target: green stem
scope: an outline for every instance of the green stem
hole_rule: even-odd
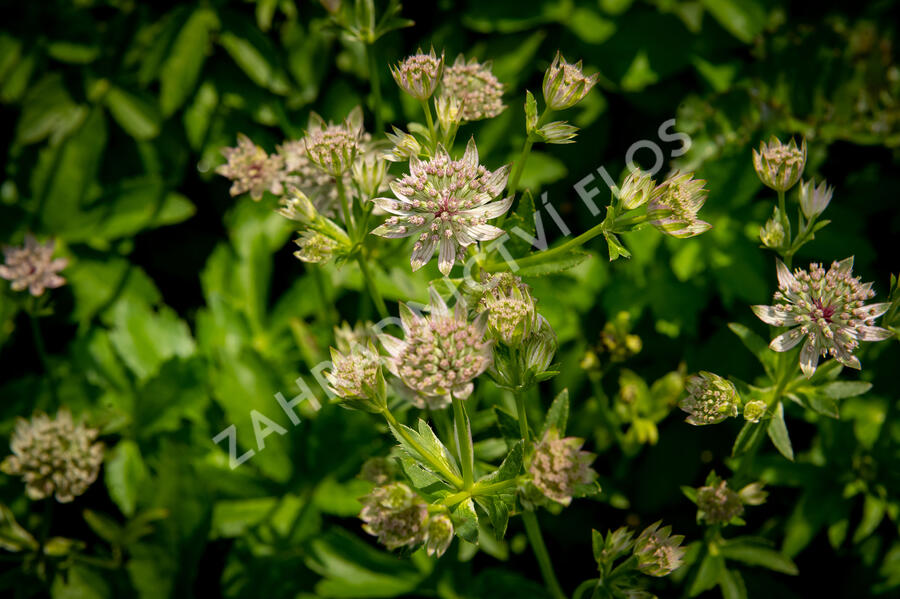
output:
[[[372,108],[375,120],[375,132],[379,134],[383,131],[383,119],[381,110],[382,106],[381,85],[378,70],[378,65],[375,54],[374,43],[365,45],[369,66],[369,73],[370,83],[373,101],[373,106]]]
[[[510,182],[508,188],[508,196],[515,197],[522,174],[524,170],[524,166],[534,143],[530,135],[527,135],[522,149],[516,162],[512,173],[510,177]],[[538,120],[535,129],[540,128],[544,123],[551,113],[551,109],[545,108]]]
[[[791,240],[792,235],[790,222],[786,211],[785,198],[785,191],[778,191],[778,205],[781,223],[784,230],[785,239],[783,247],[788,248],[782,255],[788,268],[791,268],[792,253],[789,249],[792,247]]]
[[[527,421],[527,416],[525,404],[525,396],[522,390],[516,390],[514,393],[515,397],[517,414],[519,425],[520,435],[523,440],[527,443],[529,439],[529,433]]]
[[[28,314],[35,348],[49,383],[51,396],[56,404],[58,404],[58,398],[55,379],[40,329],[38,318],[35,314],[37,309],[32,305],[26,310]]]
[[[337,176],[335,180],[337,191],[342,213],[347,231],[351,239],[356,242],[356,236],[353,225],[352,215],[347,198],[345,187],[342,176]]]
[[[430,152],[433,154],[436,148],[437,142],[437,134],[434,122],[428,102],[423,99],[420,103],[424,111],[429,132]]]
[[[377,311],[382,319],[387,318],[389,314],[382,296],[371,274],[367,261],[363,255],[362,250],[356,254],[356,258],[361,270],[368,292]]]
[[[580,585],[576,589],[573,595],[573,599],[581,599],[586,592],[596,589],[599,583],[600,583],[600,579],[596,578],[592,578],[585,581]]]
[[[470,428],[463,400],[456,397],[452,397],[452,403],[454,414],[454,425],[456,433],[458,452],[459,457],[463,474],[463,488],[467,490],[471,489],[474,483],[474,451]]]
[[[421,456],[434,471],[439,473],[456,488],[463,488],[463,480],[441,461],[420,445],[400,424],[388,409],[384,409],[382,413],[390,426],[408,444]]]
[[[526,257],[516,261],[517,266],[521,268],[538,265],[544,263],[552,258],[569,250],[580,246],[604,232],[605,224],[601,222],[582,234],[556,247]],[[482,269],[488,272],[495,272],[506,269],[509,265],[505,263],[493,263],[485,265]]]
[[[551,595],[555,599],[567,599],[555,575],[549,553],[543,540],[539,524],[536,516],[534,512],[526,510],[522,512],[522,516],[528,538],[538,563],[546,586]]]

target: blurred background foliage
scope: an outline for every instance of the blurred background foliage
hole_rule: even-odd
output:
[[[595,445],[604,492],[597,500],[577,502],[548,529],[548,545],[567,591],[593,573],[589,531],[664,520],[692,540],[702,533],[678,485],[700,485],[711,467],[721,470],[740,422],[697,430],[671,412],[685,371],[712,370],[752,380],[758,371],[725,324],[738,321],[765,334],[748,305],[766,302],[775,285],[772,256],[758,249],[758,230],[771,211],[771,194],[763,192],[750,160],[751,147],[770,134],[806,136],[810,146],[807,176],[826,177],[836,189],[828,227],[797,259],[828,261],[856,255],[856,271],[883,296],[897,261],[900,230],[900,93],[894,1],[795,3],[772,0],[528,0],[484,2],[407,2],[399,15],[416,23],[379,38],[374,49],[385,101],[373,106],[364,46],[338,32],[322,4],[287,0],[178,2],[118,0],[5,2],[0,33],[0,241],[19,244],[27,231],[59,240],[69,285],[53,292],[53,314],[40,320],[49,360],[41,364],[21,298],[4,285],[0,291],[0,433],[8,437],[17,417],[65,405],[100,429],[109,449],[100,482],[75,503],[55,506],[52,534],[81,540],[85,547],[61,558],[45,583],[34,564],[4,552],[0,588],[19,597],[49,591],[53,597],[208,597],[543,596],[522,533],[435,562],[420,552],[404,560],[378,549],[354,519],[368,485],[354,477],[365,457],[388,452],[389,440],[368,416],[327,405],[294,428],[280,412],[273,394],[295,395],[295,380],[327,356],[334,324],[371,318],[357,270],[329,267],[317,282],[290,253],[290,223],[272,212],[273,197],[258,204],[228,195],[228,182],[212,173],[240,131],[270,151],[285,138],[299,139],[311,109],[336,120],[361,103],[369,125],[415,120],[417,108],[392,85],[387,65],[423,47],[490,60],[506,89],[507,110],[494,120],[469,126],[489,169],[513,159],[522,143],[524,89],[536,89],[557,48],[602,81],[573,112],[579,143],[531,154],[522,185],[547,196],[575,233],[596,224],[572,186],[602,165],[617,178],[631,144],[644,138],[660,145],[668,166],[696,169],[712,190],[703,215],[715,228],[697,239],[675,240],[647,231],[626,238],[634,258],[609,264],[601,241],[593,258],[560,275],[528,280],[561,341],[562,374],[545,388],[545,401],[565,386],[573,398],[573,432]],[[751,597],[891,595],[900,589],[900,422],[897,418],[899,348],[895,342],[866,349],[861,379],[874,383],[871,393],[841,401],[839,421],[790,405],[796,463],[767,452],[756,459],[759,475],[778,491],[748,515],[748,531],[771,540],[797,563],[800,575],[791,577],[748,566],[744,579]],[[291,430],[266,438],[267,448],[235,471],[211,437],[233,422],[241,450],[255,447],[249,413],[255,408]],[[14,519],[33,534],[49,516],[25,498],[19,479],[1,476],[0,499],[11,510],[0,525],[8,545]],[[412,276],[403,257],[384,254],[379,282],[388,300],[424,299],[428,276]],[[669,161],[682,142],[659,137],[658,127],[669,118],[692,139],[689,152]],[[627,333],[643,340],[639,353],[620,350]],[[486,383],[481,402],[500,394]],[[638,163],[652,163],[653,155],[637,152]],[[663,597],[686,591],[662,588]]]

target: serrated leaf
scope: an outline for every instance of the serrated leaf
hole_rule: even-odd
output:
[[[768,434],[773,443],[780,453],[789,460],[793,461],[794,455],[790,439],[784,418],[784,411],[783,404],[779,403],[775,410],[769,423],[767,429]]]
[[[542,429],[541,436],[543,437],[550,428],[554,427],[558,430],[561,437],[565,435],[569,411],[569,397],[567,388],[562,390],[554,399],[546,415]]]
[[[451,518],[453,522],[456,535],[468,542],[477,545],[478,543],[478,519],[474,504],[470,497],[451,508]]]

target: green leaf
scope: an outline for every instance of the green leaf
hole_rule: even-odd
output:
[[[736,570],[731,570],[724,568],[720,576],[719,585],[723,595],[723,599],[747,599],[747,591],[740,573]]]
[[[695,597],[701,593],[714,587],[719,582],[722,573],[725,569],[725,559],[720,555],[708,551],[705,555],[700,565],[696,575],[689,588],[688,593],[690,597]]]
[[[155,103],[132,93],[126,91],[116,86],[112,86],[104,97],[104,101],[112,116],[123,129],[134,138],[140,140],[151,139],[159,134],[161,123],[161,117]]]
[[[57,574],[50,588],[51,599],[109,599],[112,595],[105,576],[87,567],[79,565],[75,565]]]
[[[766,429],[766,421],[755,422],[745,421],[744,425],[735,440],[732,450],[732,457],[739,457],[745,453],[758,442],[758,440],[764,433]]]
[[[834,381],[821,386],[820,391],[830,398],[835,399],[841,399],[858,396],[867,393],[872,387],[871,383],[860,381]]]
[[[164,116],[168,116],[175,112],[193,92],[208,53],[212,32],[219,27],[218,16],[209,8],[197,8],[186,20],[174,40],[166,58],[160,68],[160,107]]]
[[[156,312],[148,305],[136,300],[119,302],[114,310],[114,328],[110,333],[110,338],[115,348],[124,361],[139,378],[146,379],[155,374],[163,363],[174,356],[189,357],[195,352],[195,345],[187,324],[179,318],[174,311],[164,305]]]
[[[606,233],[605,238],[607,242],[610,262],[614,261],[620,257],[630,258],[631,254],[625,246],[621,242],[616,235],[610,233]]]
[[[559,432],[560,436],[564,436],[566,429],[569,411],[569,397],[567,388],[562,390],[554,399],[546,415],[542,429],[541,436],[543,437],[551,427],[555,427]]]
[[[141,486],[148,473],[139,448],[135,442],[127,439],[119,442],[107,456],[104,480],[110,496],[125,516],[130,517],[134,515]]]
[[[287,94],[291,87],[285,73],[276,63],[276,54],[269,39],[254,27],[249,27],[242,18],[229,18],[227,22],[228,29],[220,34],[217,42],[225,49],[235,62],[250,79],[259,86],[279,95]]]
[[[536,277],[559,273],[571,269],[590,257],[590,254],[579,250],[570,250],[561,254],[554,255],[547,259],[541,258],[534,264],[523,266],[516,271],[515,274],[522,277]],[[539,257],[542,254],[536,253],[529,256]]]
[[[869,537],[878,527],[884,518],[888,506],[885,500],[875,496],[867,494],[864,501],[862,518],[853,536],[853,543],[858,543]]]
[[[79,127],[89,112],[84,106],[75,103],[68,92],[60,75],[55,73],[46,75],[29,89],[23,101],[22,113],[16,124],[15,143],[25,145],[36,143],[50,136],[52,143],[56,144]]]
[[[779,403],[769,422],[767,430],[769,436],[775,446],[781,454],[793,462],[794,454],[784,418],[784,411],[783,404]]]
[[[101,538],[112,545],[121,545],[124,535],[124,530],[120,524],[105,514],[86,509],[83,513],[84,520],[93,531]]]
[[[739,561],[745,564],[764,567],[771,570],[791,575],[798,575],[798,569],[791,559],[780,552],[771,548],[765,540],[748,537],[741,537],[726,542],[721,549],[722,555],[730,560]]]
[[[537,109],[537,105],[533,95],[530,91],[526,90],[525,114],[526,120],[526,132],[531,133],[536,128],[538,120]]]
[[[749,44],[765,27],[767,20],[767,15],[764,4],[739,0],[702,0],[702,4],[719,23],[725,29],[741,41]]]
[[[776,369],[776,356],[769,348],[767,343],[757,334],[745,326],[739,323],[732,322],[728,324],[729,329],[737,335],[743,343],[758,360],[764,368],[767,374],[772,377]]]
[[[451,509],[451,519],[454,525],[455,534],[464,540],[475,545],[478,545],[478,518],[472,498],[468,498]]]
[[[520,436],[518,425],[516,418],[507,412],[502,408],[498,406],[493,406],[493,411],[497,421],[498,427],[502,436],[509,442],[515,442],[519,440]]]

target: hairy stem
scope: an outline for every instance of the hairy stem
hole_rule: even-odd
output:
[[[522,516],[528,538],[533,551],[537,560],[546,586],[551,595],[555,599],[566,599],[566,596],[561,587],[556,577],[548,551],[544,543],[538,521],[534,512],[526,510],[522,512]]]
[[[474,482],[474,452],[472,438],[467,416],[463,400],[456,397],[452,397],[452,403],[454,414],[454,425],[456,436],[459,457],[463,475],[463,481],[464,489],[471,489]]]

